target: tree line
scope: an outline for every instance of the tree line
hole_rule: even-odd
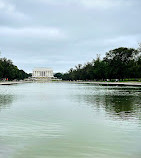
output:
[[[14,80],[14,79],[18,80],[22,80],[31,76],[32,75],[28,74],[22,70],[19,70],[17,66],[14,65],[12,61],[6,58],[0,58],[0,80],[6,79],[9,80]]]
[[[110,51],[106,53],[105,57],[102,59],[101,60],[99,55],[98,57],[91,62],[89,62],[83,65],[82,64],[78,64],[75,68],[72,68],[67,72],[63,74],[64,73],[57,73],[56,72],[55,77],[65,80],[103,80],[110,79],[108,80],[117,79],[121,80],[126,79],[137,78],[141,78],[141,44],[139,49],[130,48],[122,47],[111,50]]]

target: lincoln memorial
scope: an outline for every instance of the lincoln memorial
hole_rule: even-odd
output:
[[[32,77],[37,78],[53,78],[54,77],[53,74],[53,70],[48,68],[34,68],[33,70]]]

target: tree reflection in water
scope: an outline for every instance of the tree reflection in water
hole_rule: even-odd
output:
[[[137,96],[106,96],[105,99],[105,104],[104,104],[106,112],[110,113],[108,114],[116,115],[120,116],[122,119],[126,119],[130,118],[135,117],[139,118],[141,116],[139,116],[141,111],[141,107],[140,103],[141,101],[141,97]]]
[[[14,98],[14,96],[12,95],[7,95],[9,94],[5,95],[0,94],[0,110],[9,108],[11,103],[13,102]]]
[[[92,107],[95,110],[99,110],[104,109],[105,112],[112,117],[113,116],[117,116],[114,118],[128,119],[132,118],[136,118],[141,119],[141,89],[135,88],[126,88],[116,87],[110,88],[112,87],[105,89],[107,90],[106,93],[102,93],[106,90],[103,91],[102,88],[104,87],[102,87],[96,90],[93,87],[93,92],[91,88],[85,89],[85,94],[81,95],[78,95],[75,97],[79,103],[84,101],[87,105]]]

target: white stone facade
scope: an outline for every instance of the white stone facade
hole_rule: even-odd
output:
[[[54,77],[53,74],[53,70],[48,68],[36,68],[34,69],[33,70],[32,77],[37,78],[53,78]]]

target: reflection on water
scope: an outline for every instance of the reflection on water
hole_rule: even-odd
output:
[[[114,115],[119,115],[122,119],[131,118],[132,116],[137,117],[139,117],[139,115],[141,111],[141,106],[140,101],[141,103],[141,97],[137,96],[111,96],[113,97],[106,96],[105,99],[105,110],[108,112],[113,114]]]
[[[13,102],[14,98],[14,96],[12,95],[6,95],[8,94],[4,95],[0,94],[0,110],[3,109],[9,108],[10,104]]]
[[[76,99],[80,101],[78,102],[83,102],[87,103],[88,106],[90,106],[95,109],[100,109],[104,108],[108,115],[114,116],[113,117],[114,119],[115,115],[119,116],[119,118],[123,119],[127,119],[133,117],[137,117],[135,118],[141,119],[141,89],[139,88],[133,88],[111,87],[107,88],[103,87],[94,87],[87,86],[89,87],[84,87],[86,88],[84,93],[80,95],[72,96]],[[85,93],[87,92],[89,92],[90,93]]]
[[[21,84],[10,86],[4,86],[0,87],[0,109],[8,109],[0,111],[0,158],[69,158],[141,158],[141,153],[140,147],[141,145],[141,128],[140,124],[141,112],[141,88],[115,87],[106,87],[82,84],[54,83],[32,83],[30,84]]]

